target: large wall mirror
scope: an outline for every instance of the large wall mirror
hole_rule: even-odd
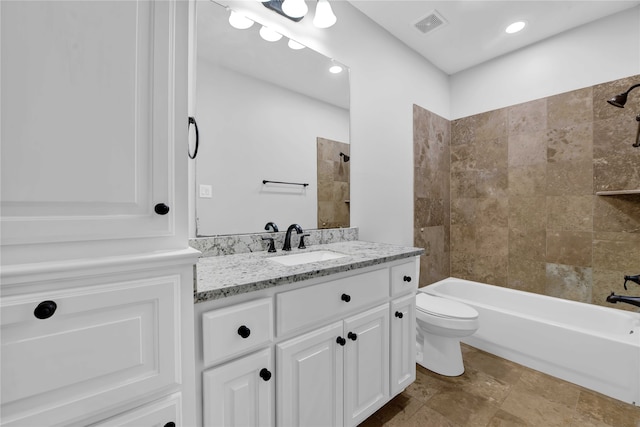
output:
[[[295,222],[306,229],[344,227],[349,225],[349,167],[351,163],[349,144],[349,75],[347,67],[339,74],[329,73],[332,60],[308,48],[296,50],[289,48],[286,36],[275,42],[267,42],[259,35],[260,23],[242,31],[229,25],[230,10],[214,2],[198,2],[197,28],[196,111],[200,137],[200,148],[196,163],[196,216],[197,236],[204,236],[264,232],[266,223],[274,222],[282,229]]]

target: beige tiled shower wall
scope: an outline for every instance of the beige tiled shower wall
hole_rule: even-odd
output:
[[[317,215],[318,221],[317,228],[321,229],[332,228],[344,228],[350,226],[350,163],[344,161],[340,153],[350,156],[350,144],[318,137],[317,142],[317,177],[318,181],[317,204]]]
[[[625,109],[611,107],[606,100],[640,82],[640,75],[459,119],[451,122],[450,171],[451,175],[450,250],[452,276],[579,301],[610,306],[604,299],[610,292],[625,293],[622,284],[624,274],[640,274],[640,195],[597,196],[596,191],[640,189],[640,149],[631,146],[635,140],[638,123],[634,117],[640,113],[640,89],[631,93]],[[416,185],[416,218],[424,216],[419,202],[421,189]],[[640,295],[640,287],[633,284],[627,294]],[[633,306],[619,304],[613,307],[636,310]],[[416,165],[430,161],[420,161],[416,153]],[[414,146],[421,142],[414,136]],[[431,277],[427,275],[425,284],[431,282]],[[417,166],[416,176],[423,171]]]
[[[414,137],[414,245],[425,249],[425,255],[421,256],[420,286],[423,286],[450,276],[450,265],[450,142],[451,138],[450,133],[451,126],[449,121],[414,104],[413,109]]]

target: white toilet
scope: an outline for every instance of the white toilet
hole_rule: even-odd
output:
[[[478,328],[478,312],[473,308],[463,303],[448,299],[431,295],[419,291],[416,295],[417,351],[416,361],[422,366],[432,371],[445,376],[458,376],[464,373],[464,368],[460,344],[460,338],[472,335]]]

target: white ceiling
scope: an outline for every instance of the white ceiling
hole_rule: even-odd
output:
[[[623,1],[611,0],[565,1],[556,0],[536,1],[513,0],[501,1],[469,0],[465,1],[385,0],[349,0],[351,4],[393,35],[447,74],[453,74],[494,58],[587,23],[638,5],[640,1],[630,0]],[[415,24],[435,10],[446,20],[446,24],[425,34],[415,28]],[[506,25],[518,20],[524,20],[529,24],[522,32],[514,34],[505,34]]]

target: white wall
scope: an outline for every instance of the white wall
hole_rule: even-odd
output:
[[[412,104],[417,104],[444,117],[450,113],[448,76],[436,68],[378,26],[346,1],[331,1],[338,22],[333,27],[323,30],[315,29],[309,20],[294,23],[288,22],[255,1],[228,1],[222,2],[265,24],[269,24],[284,35],[289,36],[327,56],[332,57],[350,68],[351,84],[351,225],[360,228],[360,239],[365,240],[411,245],[413,241],[413,165]]]
[[[640,6],[582,26],[540,42],[536,44],[451,76],[451,120],[533,100],[634,75],[640,74]]]
[[[298,223],[305,229],[317,227],[317,199],[316,138],[320,137],[340,141],[349,141],[349,114],[346,110],[262,81],[198,60],[197,99],[196,107],[202,144],[196,168],[196,185],[207,184],[213,187],[213,198],[198,198],[196,204],[199,235],[237,234],[251,232],[261,232],[267,222],[273,221],[285,230],[289,224]],[[290,182],[309,183],[309,187],[270,184],[262,185],[264,179]]]

